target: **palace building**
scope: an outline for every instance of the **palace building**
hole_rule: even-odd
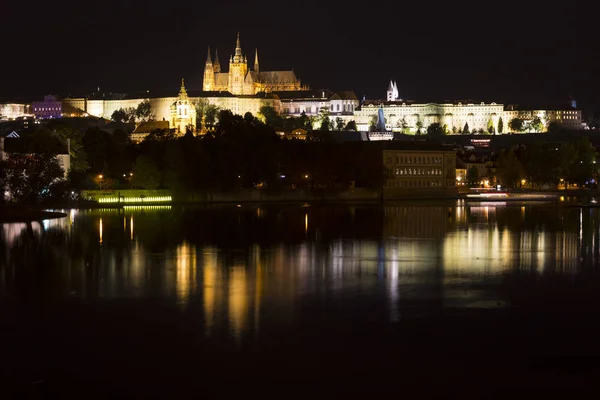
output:
[[[204,73],[203,88],[204,91],[226,91],[234,95],[252,95],[262,92],[289,91],[306,90],[297,78],[293,70],[283,71],[260,71],[258,56],[258,51],[256,48],[253,69],[249,71],[247,57],[242,52],[239,35],[238,33],[234,55],[229,58],[229,72],[221,72],[221,69],[217,51],[215,51],[215,62],[212,61],[209,47]]]

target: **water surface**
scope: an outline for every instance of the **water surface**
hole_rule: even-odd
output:
[[[597,376],[594,360],[597,355],[598,277],[600,211],[593,208],[562,207],[548,203],[468,203],[456,202],[388,203],[384,205],[229,205],[194,207],[128,207],[121,209],[65,210],[69,217],[29,224],[3,224],[0,233],[0,323],[6,348],[2,374],[11,389],[43,393],[75,393],[83,387],[87,394],[170,397],[190,393],[271,393],[288,397],[303,393],[404,392],[417,391],[421,397],[437,394],[489,396],[512,390],[591,390]]]

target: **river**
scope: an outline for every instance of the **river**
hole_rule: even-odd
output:
[[[320,395],[392,393],[422,398],[437,396],[501,398],[525,390],[535,393],[591,391],[598,379],[600,280],[600,210],[543,203],[470,203],[453,201],[387,203],[382,205],[293,205],[131,206],[120,209],[61,209],[68,217],[24,224],[0,225],[0,336],[4,346],[1,369],[4,392],[46,396],[50,394],[105,398],[110,396],[171,398],[212,393],[217,397],[261,394],[288,398]]]

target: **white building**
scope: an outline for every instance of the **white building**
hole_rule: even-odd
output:
[[[386,123],[386,129],[398,132],[414,133],[420,129],[424,133],[429,125],[436,123],[446,127],[450,133],[462,132],[467,124],[469,131],[486,130],[490,121],[497,128],[499,118],[503,115],[504,107],[495,103],[463,104],[459,102],[455,104],[439,104],[435,103],[419,104],[413,104],[402,101],[365,101],[354,113],[354,117],[358,130],[368,131],[371,124],[377,117],[378,109],[382,107]]]
[[[0,104],[0,120],[10,120],[31,115],[31,107],[29,104],[9,103]]]

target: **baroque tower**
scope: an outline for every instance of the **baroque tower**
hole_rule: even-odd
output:
[[[244,94],[243,91],[244,82],[246,75],[248,71],[247,62],[246,58],[242,54],[240,42],[239,33],[238,34],[236,43],[235,54],[230,60],[229,71],[228,83],[228,87],[230,92],[235,95],[239,95]]]
[[[214,72],[214,67],[211,59],[210,50],[209,46],[207,58],[205,66],[203,84],[203,91],[210,91],[214,90],[214,83],[215,77]]]

